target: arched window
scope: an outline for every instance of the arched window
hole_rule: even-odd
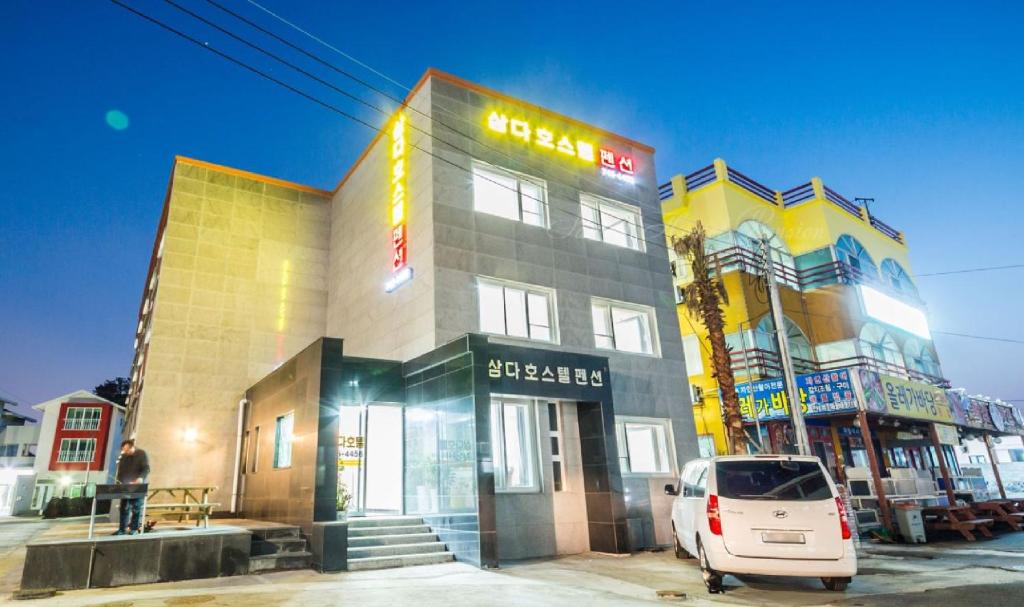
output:
[[[934,377],[941,377],[941,371],[937,362],[930,349],[922,341],[912,338],[908,338],[904,346],[904,356],[906,367],[911,370]]]
[[[808,339],[798,325],[791,321],[788,317],[784,317],[784,324],[789,344],[791,357],[794,359],[795,365],[799,368],[807,365],[800,365],[802,361],[812,362],[814,359],[812,349]],[[755,340],[756,348],[778,354],[778,349],[773,318],[769,315],[765,315],[758,323],[755,330]]]
[[[917,289],[909,275],[905,270],[898,262],[891,258],[887,258],[882,261],[880,268],[883,281],[888,285],[899,292],[917,296]]]
[[[737,239],[740,246],[756,254],[760,254],[762,240],[767,242],[772,260],[777,264],[790,269],[795,269],[795,261],[782,239],[767,225],[755,220],[748,220],[741,223],[737,229]],[[794,284],[791,277],[787,275],[779,278],[779,280],[796,288],[799,286]]]
[[[902,355],[895,341],[889,332],[876,323],[866,323],[860,332],[859,341],[861,355],[881,361],[902,369],[905,368]]]
[[[877,279],[878,275],[878,270],[873,260],[870,255],[860,242],[852,236],[844,234],[837,241],[835,248],[838,260],[858,270],[867,277]]]

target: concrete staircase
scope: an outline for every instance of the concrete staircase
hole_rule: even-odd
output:
[[[454,560],[454,555],[446,550],[445,546],[420,517],[371,517],[348,519],[348,570],[353,571],[391,568],[449,562]]]
[[[252,540],[249,573],[255,573],[310,568],[312,555],[308,550],[306,539],[302,537],[300,526],[275,526],[263,528],[252,529]]]

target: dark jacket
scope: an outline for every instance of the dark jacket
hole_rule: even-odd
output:
[[[136,479],[142,478],[144,483],[148,476],[150,469],[146,452],[140,449],[136,449],[134,453],[130,454],[121,455],[117,468],[116,479],[118,483],[129,484],[134,483]]]

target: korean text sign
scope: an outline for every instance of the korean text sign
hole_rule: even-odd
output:
[[[829,414],[856,411],[857,403],[848,368],[798,375],[796,381],[804,416],[820,416]],[[763,421],[789,418],[789,403],[783,379],[768,379],[753,382],[753,397],[748,383],[737,384],[737,390],[741,403],[741,412],[745,421],[752,421],[754,417],[753,412],[756,406],[758,418]]]

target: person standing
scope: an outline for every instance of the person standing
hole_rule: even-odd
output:
[[[140,484],[145,482],[150,472],[150,468],[146,451],[136,448],[134,439],[127,439],[121,442],[121,450],[115,477],[117,484]],[[120,499],[120,516],[119,527],[115,535],[136,534],[140,532],[140,519],[144,498]]]

